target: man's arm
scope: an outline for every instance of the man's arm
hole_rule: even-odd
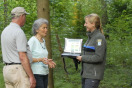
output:
[[[19,52],[19,57],[22,65],[25,71],[29,77],[30,81],[30,83],[31,87],[29,88],[35,88],[36,84],[36,80],[35,79],[32,71],[30,65],[28,58],[26,54],[26,52]]]

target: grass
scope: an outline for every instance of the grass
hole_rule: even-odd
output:
[[[132,88],[132,66],[127,66],[123,67],[122,65],[116,65],[112,64],[114,65],[106,65],[105,74],[104,73],[104,78],[101,82],[99,88]],[[66,66],[69,73],[68,76],[66,75],[64,71],[63,66],[61,63],[61,61],[56,63],[58,64],[57,65],[55,69],[54,70],[54,82],[55,88],[81,88],[81,79],[80,74],[81,64],[79,64],[79,68],[78,71],[76,71],[73,63],[72,60],[68,59],[64,59],[66,60],[66,65],[68,66]]]
[[[104,79],[101,83],[100,88],[132,88],[132,78],[131,80],[132,76],[132,70],[131,72],[132,67],[131,66],[129,67],[120,67],[122,66],[118,67],[114,66],[116,67],[107,67],[105,73]]]
[[[54,70],[54,82],[55,88],[81,88],[81,83],[80,70],[80,66],[79,64],[79,68],[76,72],[74,64],[72,59],[67,59],[66,57],[65,61],[66,63],[66,67],[69,74],[67,75],[63,68],[63,65],[61,61],[58,61],[57,64],[56,68]]]
[[[132,88],[132,68],[130,65],[129,67],[115,66],[109,67],[111,66],[107,66],[105,72],[104,78],[101,82],[99,88]],[[60,61],[57,62],[57,65],[55,69],[54,70],[54,84],[55,88],[81,88],[81,81],[80,72],[81,66],[79,63],[79,69],[76,71],[73,63],[72,60],[68,59],[66,59],[66,66],[69,73],[70,74],[66,75],[65,71],[64,71],[62,62]],[[2,73],[3,66],[2,62],[1,64],[0,62],[0,88],[4,88],[3,71]]]
[[[1,62],[0,64],[0,88],[5,88],[4,83],[3,74],[3,70],[2,72],[3,68],[3,64]]]

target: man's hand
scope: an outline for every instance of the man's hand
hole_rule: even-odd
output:
[[[36,81],[34,77],[30,77],[29,80],[30,78],[30,88],[35,88],[36,86]]]
[[[35,88],[36,84],[36,80],[35,79],[32,71],[30,65],[29,60],[27,56],[26,52],[19,52],[19,55],[21,63],[23,67],[29,78],[30,84],[30,88]]]
[[[82,61],[82,56],[78,56],[75,58],[79,61]]]

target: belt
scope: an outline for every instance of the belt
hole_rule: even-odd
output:
[[[5,63],[5,65],[21,65],[21,63]]]

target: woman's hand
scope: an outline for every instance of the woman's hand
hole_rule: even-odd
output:
[[[56,63],[51,59],[43,58],[40,60],[45,64],[49,65],[49,68],[55,68]]]
[[[41,58],[41,60],[43,63],[48,65],[48,59],[46,58]]]
[[[51,59],[48,59],[48,62],[49,68],[55,68],[56,63]]]
[[[82,56],[78,56],[75,58],[79,61],[82,61]]]

